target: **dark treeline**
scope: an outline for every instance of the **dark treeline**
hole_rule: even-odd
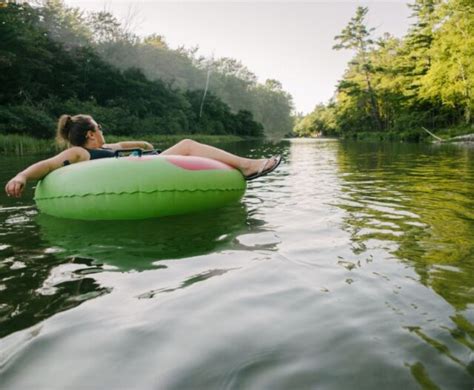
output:
[[[368,9],[363,7],[358,8],[354,17],[335,39],[334,50],[353,50],[355,54],[338,84],[335,96],[328,104],[317,105],[313,112],[304,117],[300,117],[295,129],[296,134],[307,136],[322,132],[326,135],[361,136],[374,133],[385,138],[395,137],[410,140],[418,140],[423,134],[422,127],[435,130],[450,128],[470,131],[472,127],[472,112],[474,108],[474,6],[471,0],[416,0],[410,6],[414,21],[405,37],[401,39],[385,34],[376,40],[373,36],[373,29],[366,26],[365,19]]]
[[[57,117],[64,113],[90,113],[107,129],[117,135],[150,134],[202,134],[250,136],[282,136],[291,130],[290,112],[292,108],[291,97],[282,90],[278,82],[270,80],[263,85],[258,84],[255,77],[241,64],[232,59],[210,60],[195,57],[196,50],[170,50],[159,34],[142,39],[131,33],[108,12],[85,13],[78,9],[66,7],[60,0],[45,2],[42,6],[8,3],[0,7],[0,134],[25,134],[40,138],[52,138]],[[209,90],[203,98],[209,72]],[[274,127],[275,114],[281,122]],[[226,69],[226,65],[234,64],[234,68]]]

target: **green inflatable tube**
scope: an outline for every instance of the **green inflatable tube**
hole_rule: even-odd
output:
[[[136,157],[107,158],[73,164],[53,171],[38,183],[35,192],[35,200],[40,212],[57,217],[86,220],[119,220],[142,219],[190,213],[221,207],[239,200],[245,192],[246,182],[239,171],[223,163],[202,157],[182,156],[144,156]]]

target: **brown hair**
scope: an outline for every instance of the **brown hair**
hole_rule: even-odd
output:
[[[61,146],[67,143],[76,146],[84,146],[87,140],[87,132],[91,130],[95,131],[94,125],[92,121],[93,120],[91,116],[81,114],[73,116],[65,114],[60,117],[58,121],[56,140]]]

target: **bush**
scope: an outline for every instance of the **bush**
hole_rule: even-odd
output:
[[[52,138],[54,135],[55,119],[41,108],[25,104],[25,105],[6,106],[0,107],[0,133],[7,134],[20,134],[32,136],[36,138],[45,139]]]

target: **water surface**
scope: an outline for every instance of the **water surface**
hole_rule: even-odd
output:
[[[31,187],[20,201],[0,196],[0,379],[3,389],[201,389],[337,389],[346,388],[381,389],[472,389],[474,378],[474,149],[452,146],[350,143],[328,140],[299,140],[270,144],[229,144],[230,151],[253,156],[283,153],[285,163],[273,174],[251,183],[241,203],[207,213],[142,221],[112,222],[90,222],[63,220],[39,214],[34,206]],[[0,157],[0,175],[3,183],[18,170],[39,157]]]

